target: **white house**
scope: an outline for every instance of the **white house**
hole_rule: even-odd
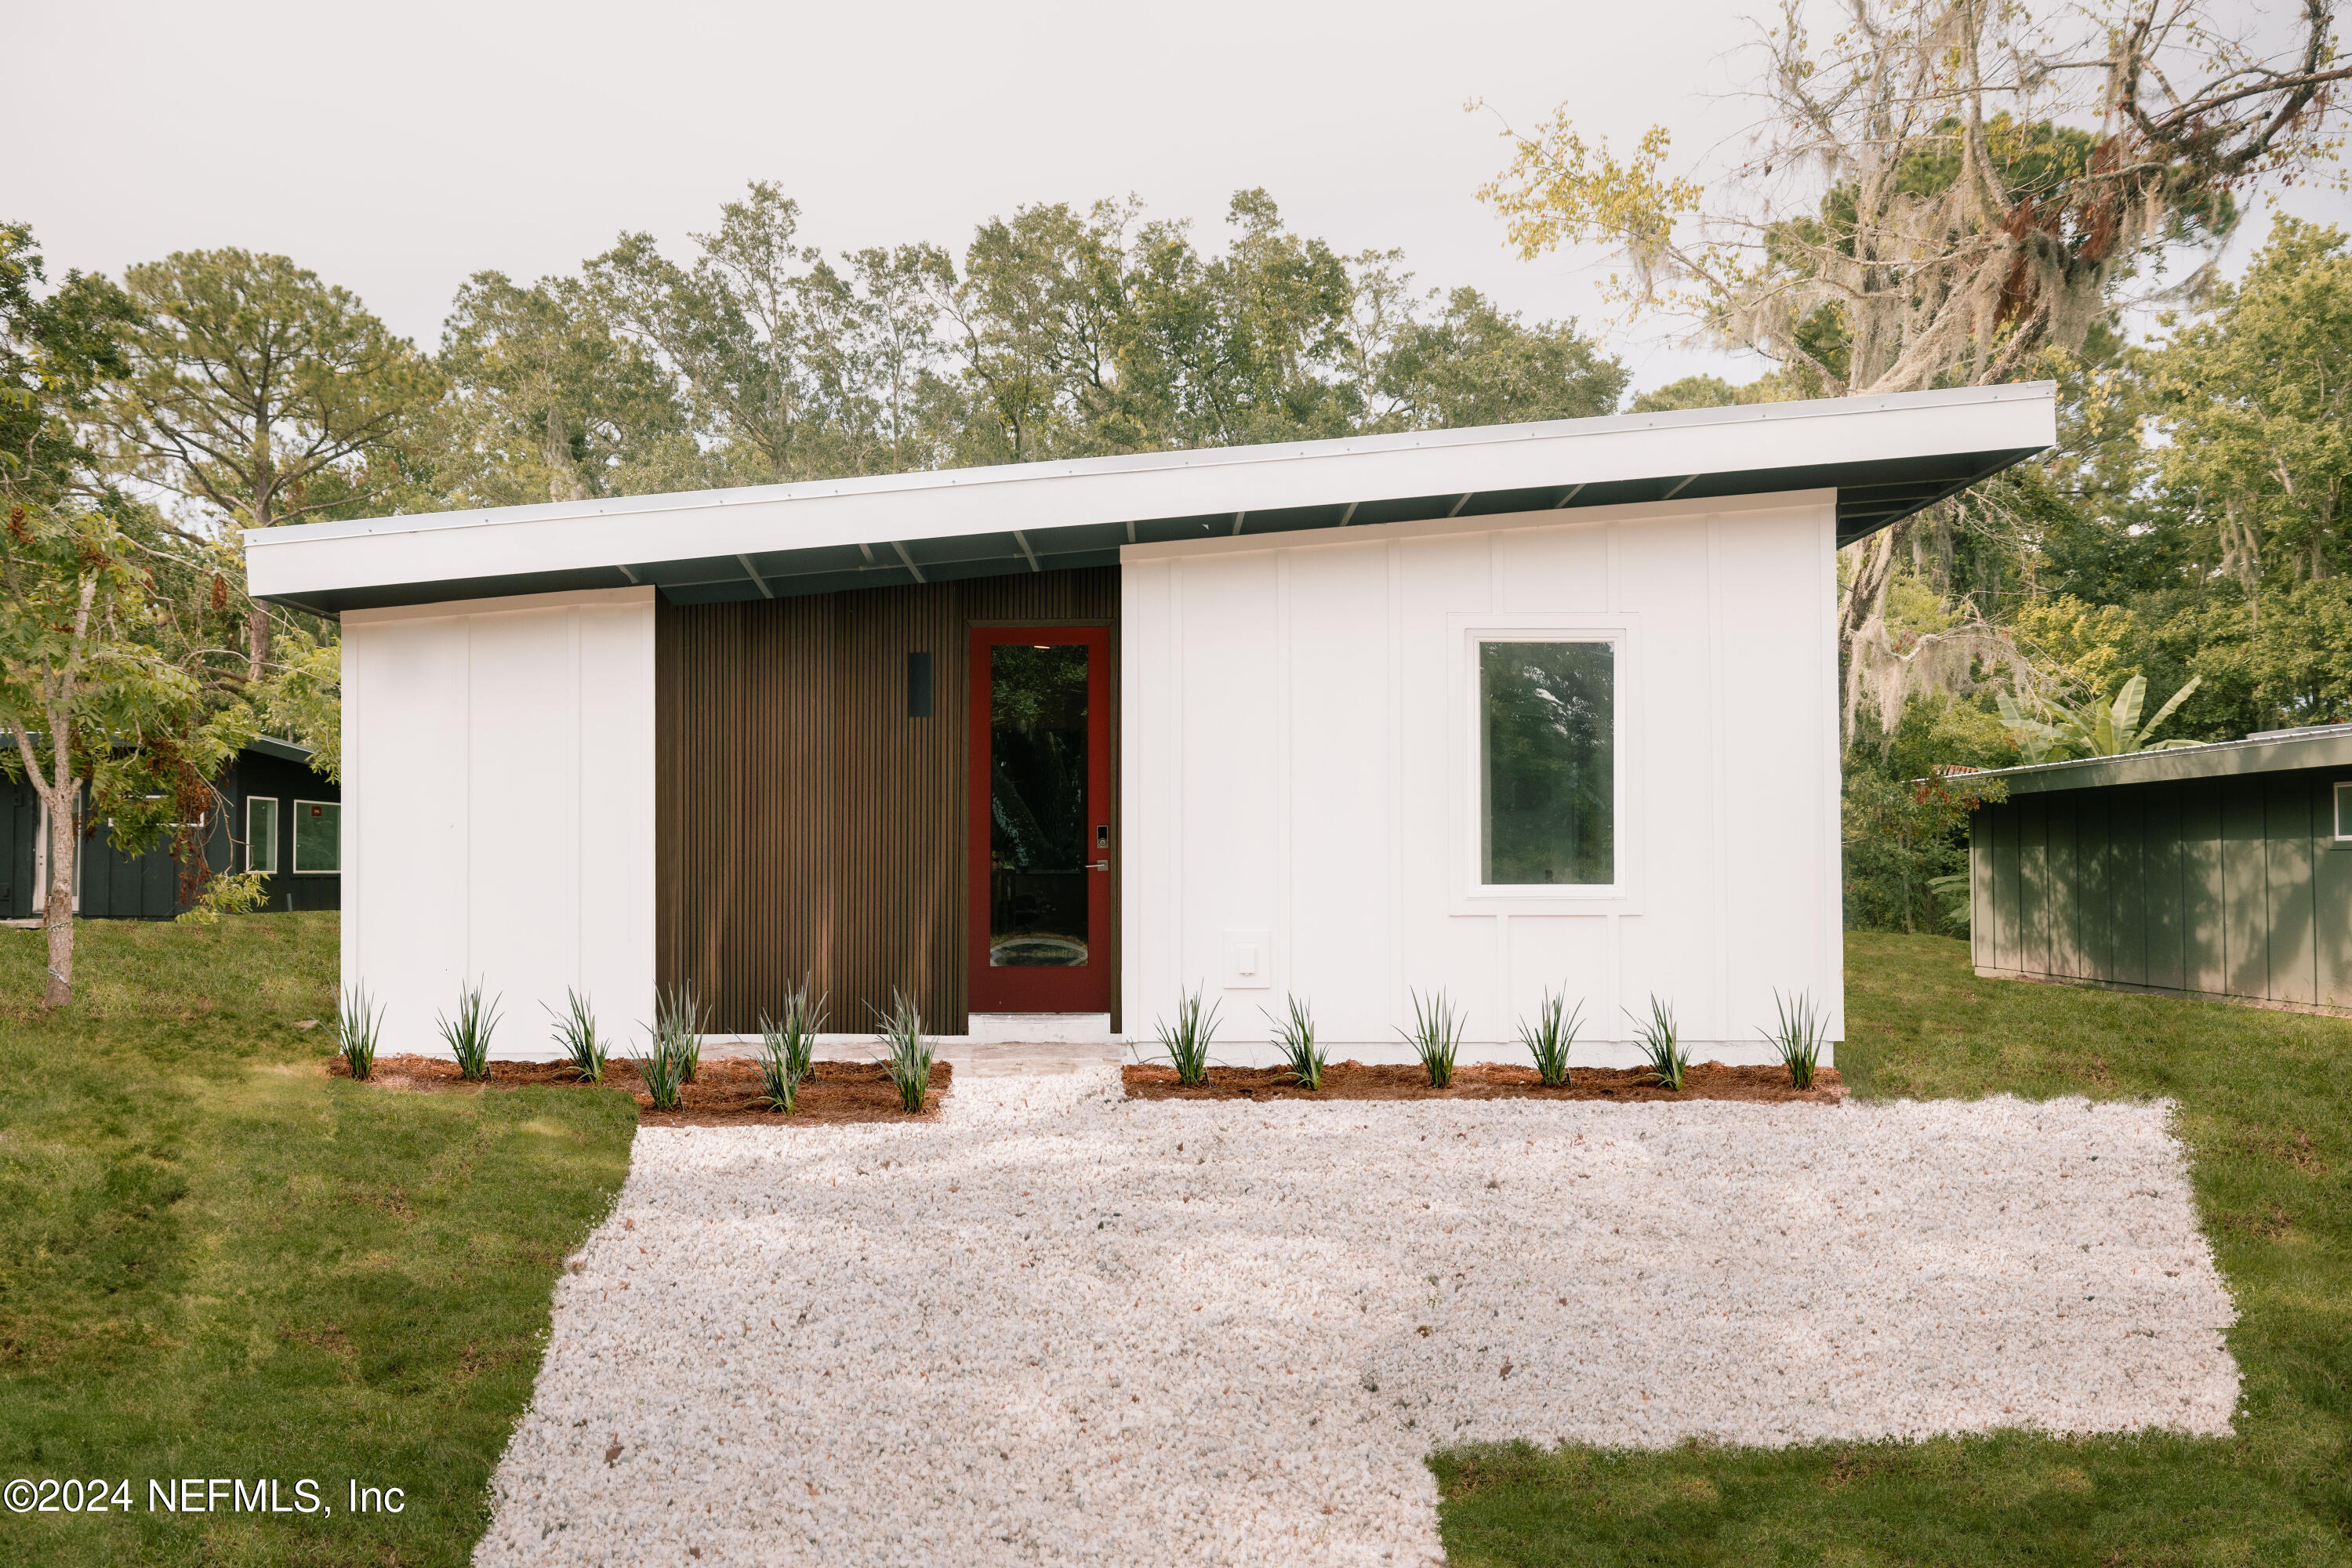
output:
[[[1191,985],[1222,1003],[1228,1058],[1244,1058],[1286,993],[1307,998],[1339,1055],[1396,1054],[1411,991],[1444,990],[1467,1014],[1469,1056],[1510,1055],[1517,1020],[1556,987],[1584,1005],[1590,1061],[1630,1059],[1628,1011],[1669,1001],[1700,1058],[1759,1059],[1773,993],[1809,992],[1841,1020],[1835,550],[2052,444],[2055,393],[2040,384],[919,474],[281,528],[245,535],[253,593],[342,620],[344,731],[343,973],[387,1005],[387,1049],[435,1049],[433,1020],[469,978],[504,997],[500,1054],[547,1054],[543,1014],[576,986],[625,1039],[650,1015],[656,988],[693,984],[719,1034],[748,1033],[803,975],[829,995],[835,1030],[858,1030],[901,987],[944,1035],[1084,1030],[1143,1038]]]

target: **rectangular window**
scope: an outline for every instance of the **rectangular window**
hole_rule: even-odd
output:
[[[278,870],[278,801],[272,797],[248,796],[247,803],[247,871],[275,875]]]
[[[2352,780],[2336,784],[2334,788],[2334,837],[2340,841],[2352,841]]]
[[[1478,640],[1476,681],[1480,884],[1491,888],[1607,888],[1616,883],[1616,644],[1606,640]]]
[[[296,874],[334,874],[340,871],[340,804],[335,802],[313,802],[298,800],[294,802],[293,869]]]

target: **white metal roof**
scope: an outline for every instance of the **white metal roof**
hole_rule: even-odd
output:
[[[994,467],[292,526],[244,533],[253,594],[322,612],[572,588],[655,584],[677,603],[709,602],[1115,563],[1124,544],[1583,506],[1823,489],[1838,491],[1841,542],[1866,535],[2054,442],[2054,384],[2031,384]]]

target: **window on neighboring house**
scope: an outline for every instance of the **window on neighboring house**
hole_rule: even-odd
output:
[[[247,871],[275,875],[278,870],[278,801],[273,797],[248,796],[247,803]]]
[[[294,820],[293,841],[293,870],[297,875],[336,873],[340,871],[340,805],[337,802],[293,801]]]
[[[2334,787],[2335,817],[2334,835],[2338,841],[2352,840],[2352,780],[2336,784]]]
[[[1477,642],[1477,704],[1480,882],[1489,888],[1607,887],[1616,882],[1616,646],[1612,640],[1515,639]]]

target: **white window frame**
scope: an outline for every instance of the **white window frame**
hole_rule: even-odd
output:
[[[1641,913],[1643,889],[1640,856],[1643,835],[1639,700],[1643,688],[1638,616],[1627,611],[1500,611],[1448,616],[1450,659],[1448,742],[1454,762],[1448,771],[1449,912],[1456,915]],[[1612,645],[1613,882],[1607,885],[1499,885],[1484,883],[1479,647],[1493,642],[1596,642]]]
[[[2334,811],[2332,828],[2335,841],[2338,843],[2352,843],[2352,834],[2345,831],[2347,822],[2347,794],[2352,794],[2352,780],[2335,783],[2332,801]]]
[[[337,876],[341,875],[340,801],[315,801],[296,799],[289,803],[297,813],[290,837],[290,874],[296,876]],[[306,870],[300,866],[299,855],[300,811],[304,806],[313,805],[334,806],[338,809],[338,867],[329,870]]]
[[[253,848],[256,841],[253,826],[253,804],[257,801],[268,801],[273,807],[273,822],[270,845],[273,861],[277,860],[278,834],[277,826],[282,816],[280,797],[247,795],[246,799],[245,822],[247,873],[252,873],[256,868],[253,864]],[[278,875],[284,868],[273,867],[266,875]]]

